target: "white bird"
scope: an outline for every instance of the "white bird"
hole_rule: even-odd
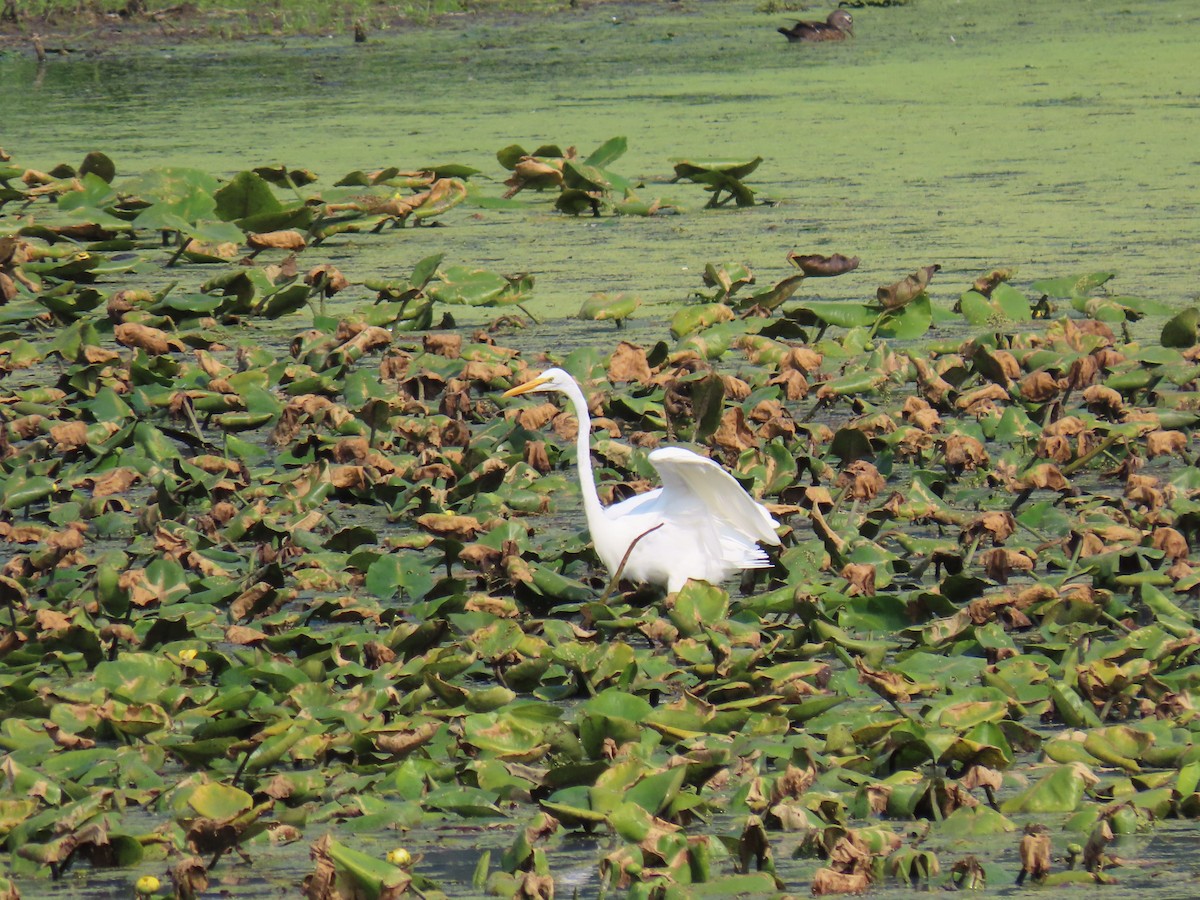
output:
[[[779,525],[765,507],[751,498],[735,479],[716,463],[689,450],[677,447],[656,449],[648,455],[664,485],[605,508],[600,502],[594,480],[590,452],[590,417],[586,399],[578,383],[565,370],[553,368],[505,393],[505,398],[533,392],[557,392],[567,395],[578,421],[577,458],[586,520],[596,552],[611,575],[619,572],[631,581],[665,586],[668,592],[676,592],[691,578],[717,584],[741,569],[770,567],[771,562],[759,544],[779,545],[780,540],[774,529]]]

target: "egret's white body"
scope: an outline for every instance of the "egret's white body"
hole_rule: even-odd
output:
[[[505,397],[538,391],[565,393],[578,420],[577,455],[582,496],[587,523],[596,552],[610,573],[615,574],[629,551],[621,576],[633,581],[664,586],[670,593],[678,590],[691,578],[718,584],[740,569],[768,567],[771,563],[761,544],[778,545],[777,523],[763,505],[753,500],[732,476],[713,461],[684,448],[659,448],[647,456],[661,478],[663,486],[607,507],[601,504],[593,477],[590,450],[590,417],[585,396],[576,381],[565,371],[555,368],[505,393]]]

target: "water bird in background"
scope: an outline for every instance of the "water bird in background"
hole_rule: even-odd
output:
[[[781,27],[777,30],[788,38],[788,42],[808,42],[838,40],[843,40],[848,36],[853,36],[853,16],[845,9],[836,9],[829,14],[825,22],[799,21],[789,28]]]
[[[764,506],[753,499],[729,473],[711,460],[684,448],[657,448],[647,456],[662,480],[662,486],[607,507],[601,505],[593,475],[590,453],[590,418],[587,401],[578,383],[565,370],[553,368],[505,393],[505,398],[534,392],[557,392],[566,396],[578,421],[577,462],[586,520],[596,552],[611,575],[664,587],[669,592],[679,591],[690,578],[717,584],[741,569],[770,567],[771,562],[760,544],[780,545],[776,522]]]

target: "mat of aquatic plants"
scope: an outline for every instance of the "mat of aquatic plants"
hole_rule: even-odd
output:
[[[1184,848],[1200,810],[1196,588],[1190,544],[1200,536],[1200,470],[1194,465],[1200,311],[1122,294],[1118,273],[986,270],[936,304],[937,260],[880,285],[861,278],[854,246],[826,256],[797,246],[771,279],[729,260],[697,260],[694,297],[667,322],[647,317],[635,295],[595,295],[582,304],[571,341],[537,352],[537,285],[531,276],[435,254],[400,272],[360,273],[332,263],[343,236],[387,244],[408,230],[526,196],[549,216],[651,217],[672,211],[618,175],[623,138],[592,148],[498,147],[493,180],[479,188],[469,167],[353,172],[327,182],[302,169],[260,168],[222,179],[197,170],[157,169],[126,178],[103,152],[44,171],[8,159],[0,176],[0,897],[95,894],[351,897],[753,896],[1080,884],[1186,892],[1195,876]],[[607,581],[579,516],[571,415],[551,401],[502,401],[504,391],[552,362],[573,372],[590,396],[601,493],[609,502],[652,487],[651,448],[686,443],[719,460],[779,519],[782,541],[770,567],[723,586],[693,582],[674,595]],[[754,201],[755,160],[677,160],[674,185],[696,214],[738,216]],[[859,300],[823,300],[816,286],[831,277]],[[464,309],[490,316],[488,327],[454,325]]]

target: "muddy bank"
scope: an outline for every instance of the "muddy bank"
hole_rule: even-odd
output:
[[[555,6],[514,2],[473,9],[412,15],[406,6],[373,6],[366,15],[352,7],[333,7],[309,13],[231,4],[207,10],[188,2],[150,9],[140,0],[132,0],[119,10],[105,10],[80,4],[70,9],[33,13],[23,9],[20,2],[9,0],[0,16],[0,53],[23,54],[42,59],[107,55],[139,48],[157,48],[192,43],[315,37],[350,43],[390,37],[416,29],[454,28],[468,22],[485,21],[504,23],[531,17],[575,15],[599,4],[616,10],[652,5],[646,0],[571,2]]]

